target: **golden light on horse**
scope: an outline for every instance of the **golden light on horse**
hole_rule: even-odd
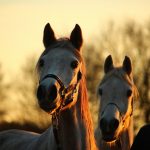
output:
[[[93,125],[88,106],[88,102],[86,82],[85,75],[86,77],[84,61],[82,57],[81,47],[83,42],[82,33],[80,26],[76,25],[72,31],[69,38],[64,38],[56,39],[54,32],[49,23],[45,27],[44,32],[43,41],[45,49],[38,61],[37,66],[37,70],[39,77],[39,84],[37,90],[37,94],[38,102],[41,108],[52,115],[52,125],[46,131],[41,134],[38,134],[20,130],[12,130],[4,131],[0,133],[0,150],[13,150],[17,149],[24,150],[75,150],[95,150],[96,146],[93,129]]]
[[[127,56],[125,56],[122,66],[118,67],[114,67],[113,61],[111,55],[109,55],[106,59],[104,65],[104,70],[105,74],[103,78],[98,87],[98,94],[100,99],[99,116],[99,120],[96,132],[97,142],[99,147],[103,150],[129,150],[132,144],[133,140],[133,109],[134,101],[137,99],[138,95],[138,91],[134,83],[133,79],[132,70],[132,66],[130,58]]]

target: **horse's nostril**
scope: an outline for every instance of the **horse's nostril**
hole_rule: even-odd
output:
[[[54,85],[53,85],[49,87],[48,99],[51,101],[54,101],[56,99],[57,95],[57,87]]]
[[[39,85],[37,92],[37,97],[39,101],[46,100],[47,102],[50,101],[48,102],[53,101],[56,99],[57,95],[57,87],[55,85],[51,85],[48,89],[47,87],[43,85]]]
[[[43,86],[41,85],[39,85],[37,92],[37,97],[40,102],[44,97],[45,95],[45,91]]]
[[[110,122],[110,129],[114,131],[118,128],[119,124],[119,120],[114,118],[114,120],[113,118]]]
[[[100,127],[102,131],[102,132],[106,133],[111,132],[113,132],[118,128],[119,124],[119,120],[115,118],[110,120],[111,121],[104,119],[106,118],[102,118],[100,121]]]
[[[106,129],[107,123],[105,119],[103,117],[100,121],[100,129],[103,131],[107,130]]]

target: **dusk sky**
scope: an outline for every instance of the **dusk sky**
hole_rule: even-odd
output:
[[[98,35],[105,27],[110,20],[120,23],[128,19],[134,19],[134,20],[144,24],[144,22],[150,19],[150,0],[23,0],[0,0],[0,62],[6,74],[9,72],[9,74],[17,72],[19,68],[28,56],[35,54],[39,55],[43,49],[42,37],[43,39],[43,30],[46,23],[49,22],[54,30],[57,37],[64,36],[69,36],[76,23],[80,25],[83,32],[83,37],[85,42],[87,43],[89,39]]]

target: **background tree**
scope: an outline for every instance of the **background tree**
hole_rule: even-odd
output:
[[[43,131],[48,127],[51,122],[51,117],[45,112],[40,109],[38,103],[36,96],[36,91],[38,84],[37,80],[36,67],[37,60],[36,55],[26,58],[26,59],[19,73],[14,77],[9,85],[11,85],[9,93],[9,96],[4,104],[2,106],[2,101],[0,106],[1,106],[0,110],[1,110],[6,114],[1,114],[1,119],[0,129],[18,128],[21,129],[30,130],[38,132],[42,132]],[[2,83],[0,82],[0,87],[2,87]],[[1,90],[0,96],[2,97],[2,92]],[[1,73],[0,75],[1,79],[0,81],[2,80]],[[5,89],[4,94],[6,94],[6,90]]]
[[[21,75],[19,78],[17,77],[18,84],[16,84],[16,86],[14,89],[14,90],[17,95],[17,100],[20,105],[20,111],[21,111],[23,115],[21,116],[23,121],[23,122],[27,122],[32,124],[36,124],[39,128],[45,128],[49,125],[51,121],[51,117],[39,107],[38,102],[36,95],[38,84],[38,78],[36,70],[36,66],[37,60],[36,55],[28,57],[24,63],[24,64],[21,69]]]
[[[0,65],[0,105],[1,103],[0,108],[0,116],[4,116],[6,113],[4,107],[6,100],[7,96],[7,92],[9,88],[9,85],[6,84],[4,80],[4,74],[1,63]],[[3,117],[0,119],[3,120]]]

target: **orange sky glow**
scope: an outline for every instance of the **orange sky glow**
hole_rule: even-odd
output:
[[[129,18],[139,21],[141,23],[150,18],[150,1],[148,0],[110,0],[81,0],[83,1],[75,0],[37,0],[25,0],[27,1],[19,0],[1,0],[0,3],[0,63],[2,63],[2,67],[6,74],[16,73],[21,65],[25,61],[28,56],[35,54],[39,56],[43,49],[42,37],[43,35],[43,29],[46,23],[49,22],[54,30],[57,37],[62,36],[68,36],[74,27],[77,22],[80,25],[83,32],[83,36],[86,43],[87,41],[93,37],[98,35],[104,28],[108,21],[113,20],[117,23],[120,23]]]

